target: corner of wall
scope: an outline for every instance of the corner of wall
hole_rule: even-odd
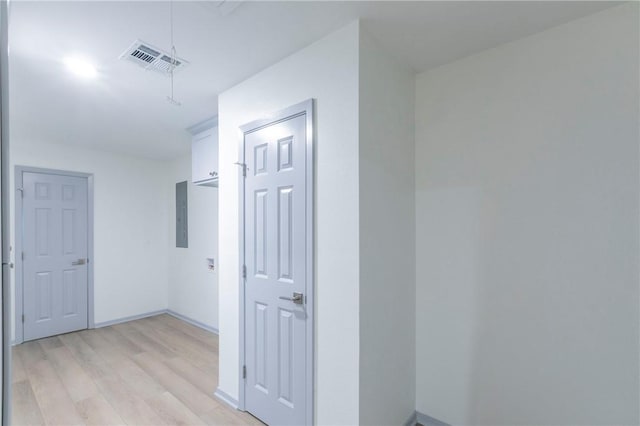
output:
[[[360,424],[401,424],[415,409],[415,197],[414,155],[415,143],[414,120],[415,77],[411,70],[378,45],[374,39],[361,28],[359,42],[359,177],[360,307]]]
[[[234,398],[240,395],[239,366],[239,296],[238,195],[237,168],[233,164],[238,158],[238,126],[310,98],[316,99],[316,148],[315,258],[316,333],[315,358],[316,366],[315,422],[319,424],[358,424],[358,295],[358,150],[358,40],[359,22],[354,22],[284,59],[219,95],[220,173],[220,240],[219,245],[220,255],[220,390]]]

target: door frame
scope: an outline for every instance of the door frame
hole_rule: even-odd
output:
[[[9,237],[11,233],[9,215],[10,207],[9,196],[10,192],[9,141],[9,118],[8,39],[8,5],[6,1],[0,1],[0,199],[0,228],[1,244],[0,252],[2,260],[1,277],[2,288],[1,292],[2,302],[1,312],[2,324],[1,330],[2,340],[2,349],[1,360],[2,364],[1,411],[1,424],[10,424],[11,416],[10,396],[11,392],[11,373],[12,357],[10,345],[11,327],[12,323],[10,307],[7,302],[10,297],[10,249]]]
[[[22,321],[24,284],[23,279],[23,262],[21,254],[23,249],[23,237],[22,233],[23,221],[23,200],[20,194],[23,187],[23,172],[79,177],[87,179],[87,254],[88,258],[87,267],[87,321],[88,329],[95,329],[94,306],[94,196],[93,174],[27,166],[20,166],[16,165],[15,170],[14,188],[15,192],[15,219],[14,224],[15,246],[14,255],[15,269],[14,288],[15,334],[14,345],[24,342],[24,325]]]
[[[246,412],[245,399],[246,380],[243,376],[243,368],[246,362],[245,351],[245,322],[246,318],[245,305],[245,291],[246,279],[243,273],[246,262],[245,253],[245,181],[242,170],[246,168],[245,159],[245,139],[246,135],[271,125],[302,115],[306,115],[306,199],[306,233],[307,237],[306,246],[306,284],[305,289],[306,301],[305,306],[307,313],[305,354],[306,358],[306,384],[307,388],[305,416],[307,424],[312,425],[314,417],[314,396],[315,382],[314,378],[315,364],[315,295],[314,291],[315,263],[315,217],[314,213],[315,201],[315,126],[315,99],[309,99],[270,115],[266,118],[256,120],[239,127],[241,133],[239,144],[239,178],[239,260],[239,334],[239,358],[238,379],[240,384],[239,391],[238,409]]]

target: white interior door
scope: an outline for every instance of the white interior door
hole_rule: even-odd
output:
[[[87,328],[88,322],[88,269],[87,265],[88,241],[88,182],[86,178],[43,173],[23,172],[22,244],[23,250],[23,335],[25,341],[41,338]]]
[[[309,152],[307,141],[306,117],[304,114],[265,127],[245,135],[245,161],[246,165],[245,194],[245,350],[246,377],[245,382],[245,409],[268,424],[277,425],[302,425],[307,423],[308,397],[312,391],[307,374],[307,347],[309,312],[307,305],[307,252],[309,213],[307,209],[307,183],[311,178],[307,163]]]

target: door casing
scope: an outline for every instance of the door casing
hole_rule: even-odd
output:
[[[50,174],[86,178],[88,191],[87,204],[88,217],[87,222],[87,242],[88,256],[87,283],[88,287],[87,300],[88,329],[95,328],[94,311],[94,258],[93,254],[94,238],[94,206],[93,174],[24,166],[15,166],[15,224],[14,228],[15,236],[15,249],[14,253],[15,263],[15,275],[14,298],[15,314],[14,318],[15,324],[15,335],[14,344],[19,344],[23,342],[23,325],[22,321],[23,307],[23,264],[21,254],[23,250],[22,232],[23,204],[20,192],[23,186],[23,172]]]
[[[306,256],[307,271],[305,293],[307,300],[306,307],[308,314],[306,326],[306,370],[307,402],[306,423],[312,426],[314,417],[314,393],[315,383],[314,379],[315,363],[315,295],[314,291],[315,265],[315,222],[314,218],[315,196],[315,125],[315,102],[312,98],[275,113],[266,118],[253,121],[240,127],[241,135],[239,146],[239,164],[245,166],[245,135],[276,123],[301,115],[306,115],[306,165],[308,178],[306,184],[306,233],[307,237]],[[246,362],[245,351],[245,281],[243,274],[245,262],[245,186],[243,172],[243,167],[239,167],[239,212],[240,216],[239,227],[239,287],[240,339],[238,376],[240,385],[239,392],[238,409],[246,411],[245,402],[245,391],[246,381],[243,376],[243,368]]]
[[[12,323],[10,307],[8,302],[10,298],[10,268],[9,237],[11,232],[9,217],[10,206],[9,199],[10,190],[9,147],[9,112],[8,45],[8,15],[9,9],[7,1],[0,1],[0,197],[0,234],[2,238],[0,253],[2,258],[1,279],[2,288],[1,292],[2,296],[2,327],[1,331],[2,339],[2,381],[1,396],[2,400],[1,413],[1,424],[10,424],[11,418],[11,410],[10,397],[12,385],[11,372],[12,355],[10,345],[11,327]]]

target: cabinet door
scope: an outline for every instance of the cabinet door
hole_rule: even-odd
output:
[[[217,149],[218,145],[217,140],[217,127],[202,132],[193,136],[192,143],[192,181],[195,183],[212,180],[217,176]]]

